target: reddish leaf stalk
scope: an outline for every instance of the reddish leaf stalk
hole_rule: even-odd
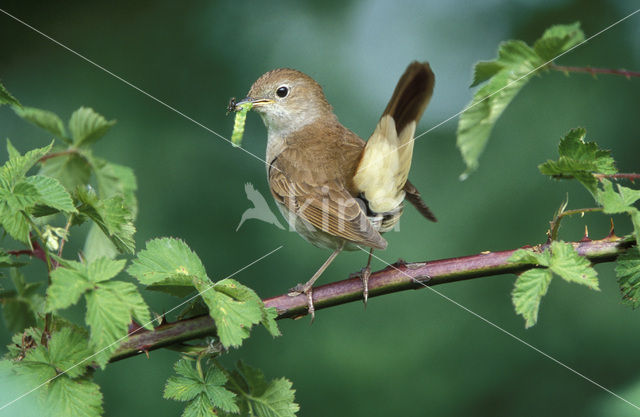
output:
[[[605,74],[620,75],[625,76],[628,80],[632,77],[640,77],[640,72],[630,71],[623,69],[594,68],[588,66],[586,67],[564,66],[554,64],[550,64],[549,68],[554,70],[563,72],[567,73],[572,72],[584,73],[588,73],[595,77],[598,74]]]

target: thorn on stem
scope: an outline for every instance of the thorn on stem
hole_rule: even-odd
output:
[[[582,242],[588,242],[592,240],[589,237],[588,227],[589,226],[585,225],[585,230],[583,238],[579,241]]]
[[[615,230],[614,225],[613,218],[610,218],[610,220],[611,224],[609,233],[607,237],[609,239],[615,239],[619,238],[615,235]]]

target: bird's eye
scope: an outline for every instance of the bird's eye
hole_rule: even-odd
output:
[[[289,92],[289,88],[285,86],[280,86],[276,91],[276,95],[281,98],[283,98],[287,96]]]

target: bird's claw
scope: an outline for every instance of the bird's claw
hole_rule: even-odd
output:
[[[313,323],[315,316],[315,310],[313,302],[313,293],[312,286],[308,285],[298,284],[289,290],[288,295],[291,296],[297,296],[302,294],[306,295],[307,299],[307,303],[308,313],[311,317],[311,323]]]
[[[357,277],[361,279],[363,286],[363,302],[366,309],[368,300],[369,290],[368,282],[371,275],[371,269],[368,265],[357,272],[350,274],[350,278],[354,278]]]

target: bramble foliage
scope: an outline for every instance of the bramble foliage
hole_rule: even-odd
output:
[[[182,417],[232,416],[238,413],[244,416],[275,417],[293,417],[300,407],[294,402],[294,392],[291,382],[284,378],[266,381],[262,372],[239,361],[236,371],[230,372],[220,368],[219,364],[215,363],[206,364],[204,368],[199,357],[192,366],[193,361],[187,358],[183,358],[175,364],[174,368],[177,375],[169,378],[165,387],[164,398],[188,402]],[[218,412],[214,413],[211,408],[215,408]]]
[[[497,59],[476,63],[472,87],[485,83],[485,85],[476,91],[472,100],[460,117],[457,130],[457,144],[467,168],[462,178],[478,168],[478,160],[487,143],[490,134],[497,120],[511,101],[533,76],[544,70],[557,56],[577,45],[585,39],[579,23],[568,25],[559,25],[548,28],[532,47],[519,40],[509,40],[500,44]]]
[[[578,255],[571,243],[555,241],[546,250],[540,253],[525,249],[521,249],[515,252],[510,259],[511,262],[522,264],[531,264],[541,267],[527,270],[518,276],[512,295],[512,299],[517,313],[525,317],[526,327],[530,327],[536,323],[540,301],[547,291],[554,274],[569,282],[579,283],[595,290],[599,290],[596,270],[592,267],[587,259]]]
[[[590,192],[605,214],[628,214],[634,227],[634,240],[640,243],[640,212],[633,204],[640,199],[640,190],[636,190],[617,184],[615,190],[612,182],[606,176],[613,177],[617,172],[614,161],[609,151],[600,149],[594,142],[585,142],[586,129],[578,128],[570,130],[560,143],[558,160],[549,160],[539,166],[540,172],[557,179],[576,179]],[[534,325],[537,320],[540,301],[547,291],[553,274],[557,275],[567,281],[580,283],[598,291],[597,273],[591,266],[588,260],[579,256],[572,244],[554,240],[549,247],[541,253],[526,249],[517,250],[509,260],[515,263],[540,266],[521,273],[516,281],[512,296],[512,300],[517,313],[523,316],[527,327]],[[639,254],[637,248],[633,248],[619,258],[616,271],[624,302],[636,307],[640,304],[640,275]],[[564,212],[565,203],[554,221],[559,221],[558,215]]]
[[[9,274],[0,274],[0,278],[9,278],[13,289],[0,288],[3,319],[8,328],[16,332],[0,365],[0,414],[62,416],[97,416],[102,414],[102,396],[98,385],[91,381],[95,366],[104,368],[130,331],[154,330],[150,310],[136,285],[123,279],[127,261],[122,255],[135,254],[134,221],[137,213],[136,180],[132,169],[95,156],[91,148],[115,124],[89,108],[83,107],[74,112],[66,126],[60,117],[49,111],[23,106],[0,84],[0,104],[9,104],[18,116],[56,137],[49,145],[22,154],[7,140],[8,161],[0,167],[0,223],[8,249],[0,249],[0,267],[9,269]],[[254,325],[261,323],[274,336],[279,335],[274,309],[267,309],[254,291],[231,279],[210,280],[199,257],[181,240],[165,238],[149,241],[126,271],[150,290],[160,290],[181,297],[192,293],[194,302],[203,302],[216,325],[219,341],[225,348],[239,347]],[[261,394],[239,396],[225,387],[229,374],[219,366],[207,368],[203,373],[199,359],[197,372],[185,358],[176,365],[177,376],[168,381],[165,397],[189,402],[183,415],[213,415],[217,412],[237,413],[241,410],[251,410],[259,415],[295,415],[278,410],[297,410],[290,381],[276,380]],[[82,254],[63,254],[65,242],[77,238],[77,226],[87,222],[90,226]],[[61,318],[60,312],[78,303],[83,298],[86,327],[79,327]],[[36,257],[45,262],[48,274],[27,279],[19,268],[31,262],[39,262]],[[254,401],[268,405],[268,414],[262,414]],[[27,393],[33,397],[27,402],[14,401]],[[184,348],[192,353],[194,347]]]
[[[148,288],[179,295],[196,291],[208,307],[209,313],[216,323],[218,337],[224,347],[239,347],[243,339],[247,338],[253,325],[263,323],[265,328],[274,336],[281,335],[274,320],[275,312],[267,309],[254,291],[234,280],[229,278],[214,282],[209,279],[202,263],[195,253],[183,242],[177,239],[163,238],[147,242],[146,249],[139,252],[127,272]]]

